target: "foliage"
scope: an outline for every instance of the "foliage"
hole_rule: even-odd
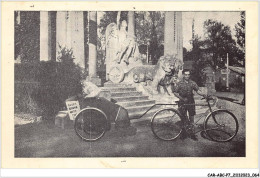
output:
[[[242,57],[242,51],[238,47],[235,40],[232,37],[231,31],[229,26],[225,26],[220,22],[209,19],[204,22],[205,39],[201,39],[197,34],[190,42],[193,47],[190,51],[184,51],[184,61],[194,61],[192,73],[193,78],[199,85],[203,85],[205,78],[204,74],[201,72],[204,67],[210,66],[214,68],[212,69],[222,68],[225,66],[227,57],[227,52],[229,56],[229,64],[233,66],[241,66],[240,61],[242,60],[241,55]]]
[[[59,111],[65,109],[65,100],[71,96],[77,95],[82,92],[81,80],[85,77],[85,75],[80,67],[74,63],[74,57],[72,49],[60,46],[59,57],[58,55],[59,62],[53,61],[49,61],[45,62],[43,61],[38,64],[29,64],[25,63],[23,64],[18,64],[20,69],[16,70],[16,80],[20,81],[21,85],[16,85],[15,97],[16,99],[17,111],[31,112],[31,107],[33,110],[34,104],[38,106],[34,108],[41,108],[41,114],[46,118],[50,119]],[[23,74],[30,73],[28,70],[39,71],[38,74],[31,79],[29,75],[22,76]],[[26,81],[33,81],[39,84],[30,86],[26,85]],[[28,65],[32,66],[28,68]]]
[[[235,36],[236,36],[238,45],[239,45],[244,52],[245,48],[244,50],[245,44],[245,11],[242,11],[240,14],[241,17],[240,22],[238,22],[235,26],[236,33]]]
[[[15,113],[23,112],[28,113],[34,114],[36,115],[40,115],[42,112],[41,108],[38,106],[37,102],[33,99],[35,92],[36,91],[38,90],[38,86],[37,83],[31,83],[33,84],[27,83],[15,83],[14,103],[15,107],[14,108]]]
[[[237,39],[237,43],[239,47],[239,51],[238,51],[240,54],[240,56],[244,62],[245,58],[245,11],[242,11],[240,14],[241,20],[240,18],[240,22],[238,22],[235,26],[236,33],[235,35]]]
[[[158,59],[162,55],[160,51],[159,52],[159,47],[163,42],[164,36],[163,38],[164,30],[164,15],[162,12],[152,11],[146,12],[138,11],[135,18],[136,22],[136,33],[137,41],[139,45],[143,44],[145,45],[149,44],[149,53],[151,56],[152,64],[156,64]]]
[[[109,24],[114,22],[115,23],[116,23],[117,13],[117,11],[106,11],[100,20],[100,25],[99,23],[98,28],[102,36],[106,35],[105,34],[106,28]]]
[[[220,67],[220,68],[224,67],[226,60],[225,61],[228,52],[230,59],[232,59],[235,57],[236,49],[236,43],[234,39],[232,37],[231,31],[229,26],[224,25],[220,22],[209,19],[204,22],[205,34],[204,48],[206,48],[213,56],[213,68]]]
[[[20,55],[21,61],[26,62],[34,62],[39,61],[40,55],[39,57],[40,51],[40,12],[34,11],[21,11],[20,14],[21,22],[19,25],[16,21],[15,26],[15,59],[17,58],[20,53]],[[15,18],[18,16],[17,12],[15,12]]]
[[[207,55],[204,54],[207,54],[203,48],[204,46],[204,41],[198,35],[194,35],[194,38],[189,42],[192,44],[193,48],[189,51],[187,51],[184,47],[183,53],[183,57],[184,63],[188,61],[193,63],[192,64],[191,74],[191,79],[196,82],[199,86],[203,86],[204,81],[205,77],[201,71],[202,71],[202,69],[211,63],[211,58],[205,56]]]

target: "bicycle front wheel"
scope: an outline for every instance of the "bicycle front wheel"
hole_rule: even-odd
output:
[[[153,117],[151,121],[151,128],[154,135],[158,138],[162,140],[169,141],[176,139],[181,133],[182,131],[182,126],[181,117],[177,110],[170,108],[166,109],[163,109],[156,112]]]
[[[105,134],[107,127],[107,117],[104,112],[96,108],[85,108],[78,113],[75,119],[74,128],[77,135],[78,136],[83,140],[86,141],[94,141],[99,139]]]
[[[238,131],[238,127],[239,127],[238,121],[234,114],[229,111],[225,110],[217,110],[215,111],[214,111],[207,117],[205,122],[204,124],[204,128],[208,137],[214,141],[219,142],[227,142],[233,139],[236,135]]]

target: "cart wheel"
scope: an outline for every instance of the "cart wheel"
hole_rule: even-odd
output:
[[[238,127],[239,127],[238,121],[234,114],[226,110],[217,110],[215,111],[214,111],[209,115],[207,117],[204,124],[204,128],[208,137],[217,142],[227,142],[232,140],[236,135],[238,131]]]
[[[123,80],[124,76],[124,72],[120,66],[115,66],[111,68],[109,72],[109,80],[113,82],[114,83],[119,83]]]
[[[107,129],[108,124],[107,117],[104,112],[99,109],[95,108],[85,108],[78,113],[75,119],[74,128],[76,133],[82,140],[87,141],[94,141],[100,139],[105,133]]]

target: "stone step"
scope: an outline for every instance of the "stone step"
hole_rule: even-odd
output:
[[[136,101],[131,101],[117,102],[118,105],[125,107],[138,106],[142,106],[155,104],[155,100],[138,100]]]
[[[101,90],[103,91],[118,92],[123,92],[132,91],[136,91],[136,88],[134,87],[129,87],[125,86],[127,87],[102,87]]]
[[[134,91],[132,92],[111,92],[111,96],[112,98],[117,97],[121,97],[136,96],[142,96],[142,92]]]
[[[104,87],[128,87],[129,86],[130,88],[131,84],[123,83],[118,83],[106,82],[105,84],[104,82]]]
[[[114,100],[118,102],[116,103],[120,102],[135,101],[144,100],[146,100],[150,97],[148,96],[129,96],[127,97],[113,97]]]

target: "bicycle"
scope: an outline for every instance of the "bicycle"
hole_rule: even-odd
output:
[[[205,118],[203,124],[203,129],[195,132],[195,134],[199,132],[205,132],[208,137],[212,140],[218,142],[227,142],[232,140],[236,135],[238,131],[239,126],[238,121],[235,115],[231,112],[225,109],[221,109],[213,110],[210,104],[210,100],[214,100],[213,105],[218,101],[210,96],[205,97],[201,99],[206,99],[207,105],[209,109],[209,114]],[[177,139],[181,134],[184,130],[185,125],[182,124],[182,122],[185,118],[179,111],[173,108],[165,108],[156,112],[153,116],[151,120],[151,128],[154,135],[161,140],[170,141]],[[199,125],[197,123],[204,117],[200,117],[194,124],[194,127]],[[167,104],[170,105],[177,105],[178,103],[174,104]],[[185,105],[190,105],[189,103]],[[195,105],[197,104],[192,104]]]

